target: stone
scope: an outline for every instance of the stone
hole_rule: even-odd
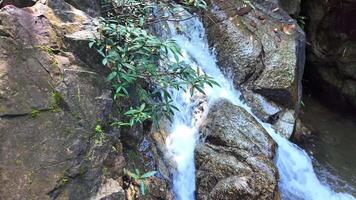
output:
[[[10,5],[3,7],[0,11],[0,136],[0,199],[98,199],[106,183],[114,182],[106,177],[106,172],[115,171],[116,176],[120,175],[125,164],[122,155],[122,149],[118,148],[114,152],[112,146],[116,145],[120,146],[119,132],[113,132],[105,126],[113,109],[113,103],[110,86],[105,79],[106,74],[104,70],[94,69],[96,65],[85,62],[73,52],[66,48],[67,44],[64,40],[66,34],[71,34],[86,29],[88,24],[93,21],[89,16],[63,1],[57,1],[54,9],[39,2],[33,6],[21,9]],[[104,130],[106,139],[96,137],[95,129],[96,125],[102,125]],[[107,191],[103,196],[120,192],[118,187],[113,191]],[[113,186],[119,186],[115,181]]]
[[[315,136],[311,130],[305,126],[301,120],[299,119],[297,119],[294,132],[292,137],[293,141],[297,142],[299,144],[310,143],[310,140],[314,138]]]
[[[1,8],[7,5],[12,5],[20,8],[24,7],[28,7],[33,5],[35,4],[37,0],[2,0],[0,4],[0,8]]]
[[[277,121],[273,126],[277,133],[287,139],[289,139],[292,135],[294,130],[295,124],[296,119],[295,114],[293,110],[288,110],[279,114],[281,115],[279,116]]]
[[[302,87],[301,82],[303,74],[305,58],[305,34],[295,21],[279,5],[279,1],[265,1],[259,0],[251,1],[251,4],[242,1],[238,1],[226,0],[228,1],[208,0],[209,7],[204,18],[204,22],[206,26],[209,44],[216,52],[218,64],[223,72],[232,76],[236,88],[240,89],[244,98],[253,111],[262,121],[269,122],[275,121],[274,117],[281,112],[291,109],[298,113],[300,108],[300,102],[302,94]]]
[[[201,131],[203,142],[197,145],[196,151],[197,199],[264,199],[279,199],[278,184],[278,173],[273,163],[273,159],[275,155],[275,144],[273,140],[258,122],[246,111],[242,108],[234,105],[226,100],[217,100],[211,107],[208,114]]]
[[[290,15],[295,18],[299,15],[301,7],[301,0],[279,0],[279,3],[280,5],[283,9],[285,11]]]
[[[264,122],[275,123],[275,122],[278,118],[278,114],[282,112],[283,108],[282,107],[267,99],[261,95],[256,93],[254,93],[251,91],[245,91],[244,96],[246,100],[251,106],[253,113],[260,119]]]
[[[72,5],[78,9],[82,10],[83,11],[93,17],[99,17],[101,14],[101,1],[99,0],[67,0],[65,1]]]

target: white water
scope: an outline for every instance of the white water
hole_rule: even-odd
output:
[[[276,134],[270,124],[264,123],[259,120],[255,117],[267,131],[276,142],[278,146],[277,154],[275,162],[280,174],[280,181],[279,186],[284,200],[294,200],[298,199],[305,200],[356,200],[351,195],[333,192],[329,187],[320,183],[315,174],[309,157],[304,151],[292,143]],[[200,122],[196,122],[193,116],[193,111],[197,104],[197,100],[185,93],[180,91],[173,91],[174,99],[174,103],[181,111],[176,112],[173,121],[171,133],[167,140],[167,147],[177,164],[177,169],[173,174],[173,182],[175,197],[178,200],[191,200],[195,199],[195,180],[194,149],[198,139],[197,128]],[[252,114],[251,109],[240,100],[240,93],[233,87],[232,82],[223,75],[216,64],[216,59],[209,49],[202,23],[197,19],[192,19],[180,23],[180,28],[185,35],[178,34],[174,25],[170,24],[171,37],[176,41],[183,51],[183,59],[195,66],[199,66],[203,71],[214,78],[221,86],[212,88],[206,87],[204,90],[207,95],[208,105],[215,100],[221,98],[226,98],[236,105],[243,107]]]

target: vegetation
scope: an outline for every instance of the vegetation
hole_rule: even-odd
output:
[[[137,169],[135,169],[135,172],[131,172],[127,170],[124,170],[124,173],[128,176],[133,179],[133,181],[140,185],[140,193],[143,195],[145,195],[146,189],[146,185],[145,181],[150,177],[154,176],[157,172],[156,171],[152,171],[145,173],[141,175],[139,170]]]
[[[129,102],[134,106],[122,111],[127,120],[113,123],[120,126],[131,126],[149,120],[157,123],[161,117],[165,117],[170,120],[175,110],[179,110],[173,104],[173,100],[171,94],[171,89],[180,90],[190,90],[191,95],[196,90],[203,93],[203,88],[206,84],[212,87],[217,84],[212,78],[192,67],[181,59],[181,51],[175,41],[169,39],[163,40],[146,29],[156,23],[169,20],[167,16],[157,17],[157,15],[167,9],[171,16],[180,11],[174,4],[156,0],[111,0],[104,5],[107,12],[106,17],[101,18],[99,30],[100,36],[94,40],[90,42],[90,47],[95,46],[97,50],[102,57],[102,64],[112,71],[107,78],[112,84],[114,92],[114,99],[129,100],[135,99],[139,102]],[[206,8],[206,3],[202,0],[185,0],[183,4],[187,6],[194,6],[201,9]],[[154,9],[159,12],[154,13]]]
[[[106,138],[103,130],[101,125],[96,125],[95,130],[94,141],[95,139],[95,144],[99,145],[103,145],[102,144],[105,140]]]
[[[32,109],[31,113],[31,117],[35,118],[35,117],[39,116],[40,112],[40,110],[36,109]]]

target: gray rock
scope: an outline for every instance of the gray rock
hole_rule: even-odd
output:
[[[287,139],[288,139],[292,136],[294,129],[296,120],[294,111],[292,110],[287,110],[279,115],[279,117],[277,121],[273,126],[274,128],[279,134]]]
[[[305,37],[303,32],[297,24],[279,5],[285,3],[276,1],[265,1],[259,0],[251,1],[253,7],[244,1],[231,1],[233,0],[222,1],[208,0],[209,8],[205,16],[204,21],[207,27],[207,31],[209,43],[216,51],[218,63],[222,71],[232,75],[235,86],[241,90],[247,104],[251,107],[253,112],[263,121],[267,122],[274,123],[278,120],[278,116],[283,116],[284,110],[294,110],[296,114],[299,112],[302,89],[301,81],[303,75],[304,65]]]
[[[219,1],[209,0],[209,8],[204,21],[207,27],[207,32],[210,45],[216,50],[218,63],[222,70],[232,73],[236,87],[246,90],[251,90],[282,106],[293,109],[298,110],[301,96],[301,80],[304,67],[304,53],[305,39],[304,34],[295,21],[288,16],[282,9],[277,9],[279,6],[273,2],[260,0],[252,1],[253,7],[249,6],[245,1]],[[231,10],[231,5],[235,8]]]
[[[90,67],[72,52],[65,48],[66,44],[63,40],[65,35],[84,29],[83,22],[91,22],[90,18],[84,13],[61,1],[57,1],[57,9],[53,9],[40,3],[28,8],[22,9],[11,6],[6,6],[0,10],[0,75],[0,161],[0,199],[87,199],[94,198],[106,179],[105,173],[114,169],[116,174],[122,175],[122,169],[124,165],[121,148],[117,148],[117,152],[113,152],[113,145],[120,146],[119,133],[105,134],[107,139],[95,138],[95,126],[100,125],[105,125],[113,108],[110,86],[105,80],[105,74],[93,69],[94,65]],[[64,15],[70,16],[75,21],[67,21]]]
[[[279,199],[278,186],[278,173],[273,163],[273,159],[275,151],[275,144],[272,139],[268,134],[250,114],[242,108],[234,105],[225,100],[220,100],[213,104],[209,111],[204,125],[201,130],[202,136],[204,142],[198,145],[196,150],[197,184],[197,199]]]
[[[283,9],[284,10],[290,15],[294,17],[298,17],[301,7],[301,0],[279,0],[279,3],[280,5]]]

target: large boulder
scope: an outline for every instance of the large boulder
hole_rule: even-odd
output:
[[[137,167],[143,172],[154,171],[159,157],[152,157],[149,140],[142,140],[144,132],[141,127],[124,130],[110,126],[111,122],[121,118],[115,106],[120,106],[120,102],[113,102],[111,95],[111,87],[105,78],[109,72],[100,63],[100,58],[95,49],[89,49],[88,40],[96,36],[95,27],[96,21],[87,14],[62,0],[43,0],[30,7],[18,8],[13,5],[6,5],[0,11],[0,161],[0,200],[17,199],[91,199],[95,200],[130,199],[142,198],[137,180],[124,174],[124,167],[133,172]],[[148,194],[144,199],[172,199],[170,184],[166,179],[156,176],[146,179]],[[134,132],[140,132],[140,141],[130,138]],[[84,5],[92,1],[77,1]],[[126,142],[121,142],[124,137]]]
[[[226,100],[219,100],[212,105],[210,109],[201,131],[204,142],[200,143],[196,148],[197,188],[197,199],[212,200],[221,199],[230,199],[261,200],[266,199],[270,200],[279,199],[278,184],[278,173],[273,163],[273,159],[275,154],[275,144],[273,140],[258,122],[246,111],[242,108],[234,105]]]
[[[216,0],[208,0],[209,7],[204,19],[207,29],[209,43],[216,51],[218,63],[222,70],[232,75],[234,83],[242,92],[247,102],[258,116],[264,116],[261,120],[273,123],[277,123],[278,119],[286,112],[294,111],[294,119],[299,109],[302,92],[301,82],[304,66],[304,54],[305,38],[303,32],[292,18],[280,8],[277,2],[257,0],[253,1],[245,1],[241,0],[237,1],[229,0],[222,1]],[[263,107],[276,107],[271,110],[264,110]],[[286,135],[291,136],[292,132]]]
[[[110,85],[105,81],[105,73],[94,64],[89,65],[79,56],[69,48],[84,39],[84,35],[79,34],[66,38],[68,34],[86,30],[92,21],[89,16],[62,1],[57,1],[58,9],[53,9],[41,3],[22,9],[9,4],[0,10],[0,139],[0,199],[6,200],[11,199],[100,199],[113,194],[120,196],[124,195],[119,178],[112,178],[106,177],[112,172],[117,177],[121,177],[124,164],[118,132],[111,132],[105,125],[112,110],[113,104],[111,97]],[[82,54],[88,54],[95,55],[94,50]]]
[[[306,85],[312,89],[313,93],[321,97],[323,101],[330,103],[333,107],[342,108],[348,111],[352,110],[356,110],[356,63],[355,59],[356,53],[356,27],[354,22],[356,19],[354,12],[356,8],[356,1],[352,0],[343,2],[335,0],[330,1],[315,0],[304,2],[303,8],[307,21],[306,30],[310,47],[307,52],[308,61],[306,68]]]

